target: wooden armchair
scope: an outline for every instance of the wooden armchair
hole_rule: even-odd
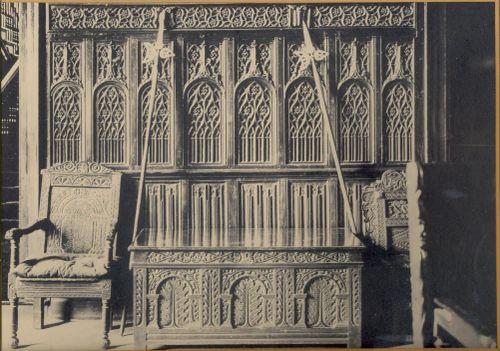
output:
[[[18,298],[33,298],[35,323],[39,328],[43,328],[43,298],[102,298],[103,348],[109,347],[110,307],[113,279],[116,275],[115,246],[119,204],[121,175],[96,163],[84,162],[67,162],[42,171],[43,178],[39,210],[39,221],[25,229],[16,228],[7,232],[6,239],[10,240],[11,250],[10,270],[8,278],[8,293],[12,311],[11,347],[16,348],[19,342],[17,337],[18,319]],[[19,264],[19,246],[20,238],[41,229],[44,233],[43,253],[25,260]]]

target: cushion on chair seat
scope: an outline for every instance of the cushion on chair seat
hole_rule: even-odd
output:
[[[66,255],[44,255],[37,257],[28,259],[19,264],[14,271],[17,276],[25,278],[98,278],[108,274],[108,268],[106,268],[104,259],[86,256]]]

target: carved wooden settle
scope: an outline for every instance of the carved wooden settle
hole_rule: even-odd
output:
[[[154,39],[159,11],[168,10],[164,45],[176,55],[160,58],[158,81],[159,91],[155,98],[140,238],[133,249],[136,337],[138,345],[153,340],[176,343],[233,343],[236,339],[253,343],[347,343],[360,346],[360,264],[357,253],[340,247],[353,244],[348,237],[341,200],[312,74],[301,62],[299,52],[304,39],[299,34],[302,19],[309,24],[315,45],[329,54],[319,66],[342,163],[359,227],[365,222],[366,233],[382,246],[407,247],[402,189],[384,189],[395,177],[388,169],[398,171],[413,157],[415,146],[415,110],[417,5],[409,4],[250,5],[181,5],[121,6],[55,5],[49,6],[48,47],[48,88],[50,164],[88,158],[126,171],[136,180],[143,146],[148,93],[151,88],[151,65],[148,61],[148,46]],[[376,194],[385,202],[383,215]],[[362,188],[382,177],[378,184]]]

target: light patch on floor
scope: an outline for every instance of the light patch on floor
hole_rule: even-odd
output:
[[[73,320],[69,322],[62,323],[58,320],[51,319],[50,313],[45,322],[46,327],[42,330],[34,329],[32,324],[32,306],[28,305],[21,305],[19,311],[19,329],[18,333],[19,345],[19,350],[25,351],[32,350],[44,351],[57,350],[80,350],[84,351],[97,350],[101,350],[102,331],[101,320]],[[125,329],[124,336],[120,336],[119,327],[119,321],[115,321],[109,335],[111,343],[111,350],[133,350],[133,327],[128,327]],[[10,350],[10,317],[11,309],[9,305],[2,305],[2,350]]]

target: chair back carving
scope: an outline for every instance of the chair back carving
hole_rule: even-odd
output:
[[[63,163],[42,171],[43,176],[39,218],[49,218],[52,226],[46,233],[45,252],[50,253],[87,254],[103,256],[106,237],[115,227],[118,220],[121,174],[95,163],[89,162],[70,162]]]
[[[387,250],[392,249],[398,251],[408,251],[409,244],[408,233],[408,203],[407,198],[406,175],[405,171],[388,170],[383,173],[380,179],[364,187],[362,193],[362,207],[365,226],[365,235],[369,236],[374,244]]]

